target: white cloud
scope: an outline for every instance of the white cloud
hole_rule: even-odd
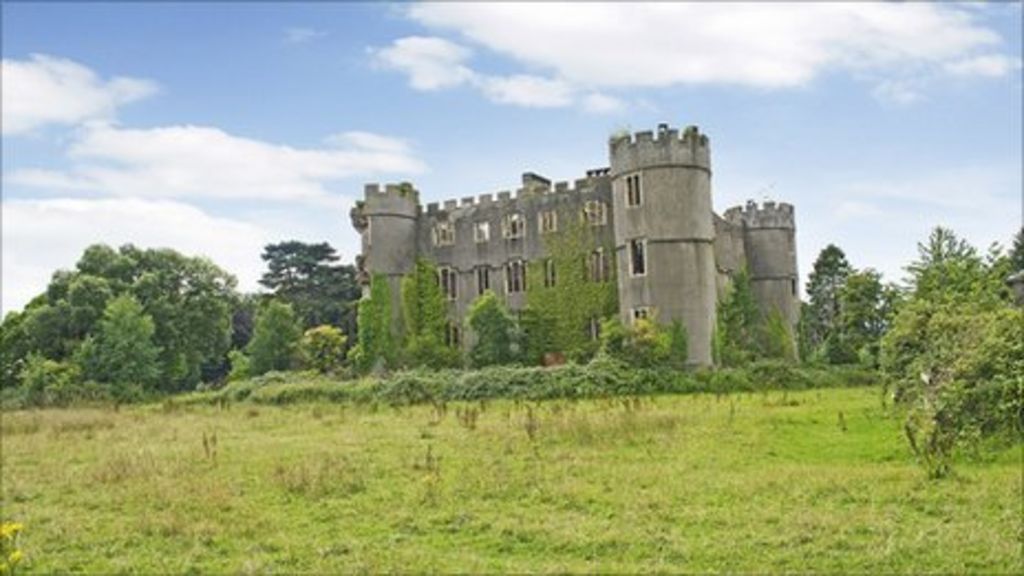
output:
[[[879,83],[871,92],[872,96],[877,100],[883,103],[890,103],[898,105],[907,105],[921,100],[923,96],[916,82],[904,80],[887,80]]]
[[[306,27],[289,27],[284,30],[284,42],[290,44],[299,44],[308,42],[327,36],[326,32]]]
[[[514,75],[512,76],[494,76],[478,77],[477,81],[480,88],[489,99],[497,103],[540,108],[569,106],[573,101],[573,88],[564,82],[530,75]]]
[[[422,91],[433,91],[460,86],[469,86],[478,90],[491,101],[500,104],[536,108],[549,108],[566,107],[581,101],[584,111],[606,113],[620,110],[623,103],[611,97],[599,94],[590,94],[580,99],[580,90],[575,86],[561,79],[528,74],[494,75],[479,73],[466,65],[472,53],[469,49],[442,38],[413,36],[397,39],[388,47],[370,49],[374,62],[381,67],[406,73],[411,88]]]
[[[6,178],[11,184],[41,188],[82,191],[124,197],[181,198],[185,197],[206,198],[323,201],[331,196],[327,188],[328,183],[351,177],[381,174],[416,174],[426,170],[424,163],[412,155],[407,145],[399,140],[365,132],[348,132],[331,139],[340,148],[300,149],[232,135],[213,127],[183,125],[143,129],[127,129],[105,124],[91,124],[76,132],[69,151],[73,166],[65,171],[24,169],[15,171]]]
[[[122,77],[103,80],[91,69],[71,60],[34,53],[28,60],[2,59],[2,134],[7,135],[23,134],[48,124],[73,125],[89,120],[113,118],[118,107],[154,94],[158,86],[150,80]]]
[[[473,79],[474,73],[462,63],[472,55],[469,50],[459,45],[441,38],[412,36],[398,39],[389,47],[370,50],[376,63],[383,67],[405,72],[409,75],[411,87],[418,90],[429,91],[457,86]]]
[[[1006,67],[992,59],[1002,40],[997,33],[979,23],[976,12],[953,5],[922,3],[836,3],[745,3],[628,3],[421,3],[408,7],[409,17],[431,28],[454,31],[475,43],[578,87],[661,87],[683,84],[732,84],[763,88],[788,88],[806,85],[821,74],[838,69],[857,72],[884,73],[900,77],[923,68],[941,70],[947,65],[959,73],[989,75]],[[985,51],[984,60],[978,62],[978,51]]]
[[[53,272],[61,268],[71,268],[88,245],[105,242],[115,247],[128,242],[141,247],[171,247],[187,254],[204,256],[238,277],[241,290],[255,290],[263,266],[259,255],[270,237],[258,227],[238,220],[212,216],[193,206],[175,201],[128,199],[73,199],[5,200],[2,205],[3,241],[3,308],[4,312],[22,308],[30,299],[44,290]]]
[[[583,106],[587,111],[595,113],[610,113],[620,111],[626,106],[621,100],[601,93],[592,93],[583,98]]]
[[[1021,59],[1013,58],[998,54],[987,54],[980,56],[970,57],[951,62],[945,65],[945,70],[952,75],[961,76],[976,76],[1001,77],[1021,68]]]

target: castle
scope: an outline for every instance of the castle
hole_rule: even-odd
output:
[[[681,320],[687,328],[690,363],[704,365],[712,364],[712,342],[717,300],[724,294],[732,275],[743,267],[749,272],[753,294],[762,311],[776,310],[794,327],[799,311],[794,209],[790,204],[768,202],[727,209],[722,217],[712,211],[710,150],[708,138],[692,125],[681,132],[662,123],[656,130],[613,136],[609,142],[610,167],[587,171],[585,177],[572,183],[554,182],[532,173],[523,174],[521,189],[437,203],[421,206],[417,191],[408,185],[366,185],[364,199],[351,210],[353,225],[362,236],[362,255],[356,259],[364,283],[371,274],[386,277],[391,287],[393,313],[399,309],[400,278],[412,270],[417,258],[425,257],[438,265],[440,286],[450,301],[453,339],[465,343],[458,331],[473,300],[488,288],[503,297],[512,312],[525,307],[526,263],[545,259],[545,237],[579,221],[591,229],[594,246],[585,268],[591,282],[617,281],[620,320],[627,324],[638,318],[655,317],[659,323]]]

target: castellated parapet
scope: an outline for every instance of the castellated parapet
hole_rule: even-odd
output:
[[[475,195],[454,195],[448,200],[421,205],[419,193],[411,184],[366,185],[363,198],[351,211],[352,224],[362,237],[361,279],[377,274],[386,277],[391,285],[396,326],[400,321],[400,278],[411,271],[417,258],[429,258],[445,271],[450,300],[449,316],[454,326],[462,326],[470,305],[485,287],[499,294],[514,312],[526,306],[525,292],[515,279],[517,265],[546,259],[545,238],[580,222],[590,228],[594,251],[608,259],[608,280],[617,283],[620,319],[628,323],[640,317],[653,317],[660,323],[683,322],[688,331],[688,362],[709,365],[717,302],[737,270],[749,269],[756,300],[764,311],[777,310],[795,326],[798,307],[796,288],[795,216],[792,205],[768,202],[731,208],[720,217],[712,211],[710,143],[695,125],[680,131],[662,123],[657,130],[613,137],[608,141],[609,167],[591,169],[575,181],[554,181],[533,172],[523,173],[518,188]],[[472,334],[467,334],[463,345],[473,342]],[[556,275],[578,272],[557,270]]]

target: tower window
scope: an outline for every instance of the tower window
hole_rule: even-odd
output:
[[[455,241],[455,231],[453,223],[449,221],[440,221],[435,224],[433,231],[433,241],[435,246],[446,246],[453,245]]]
[[[526,268],[525,263],[521,260],[516,260],[506,264],[507,293],[519,293],[526,290]]]
[[[438,270],[438,281],[443,293],[448,300],[455,300],[457,297],[457,290],[456,286],[457,280],[457,275],[454,269],[447,267],[440,267]]]
[[[588,335],[590,339],[595,341],[600,339],[601,333],[601,320],[597,316],[593,316],[589,318],[587,329]]]
[[[642,203],[641,179],[639,174],[635,174],[626,177],[626,203],[627,207],[639,207]]]
[[[587,265],[587,278],[593,282],[606,282],[608,279],[608,267],[607,256],[602,248],[599,248],[589,254]]]
[[[557,213],[555,210],[540,212],[539,227],[539,231],[542,233],[549,233],[557,231]]]
[[[645,320],[650,319],[652,315],[651,308],[647,306],[643,306],[641,307],[636,307],[632,309],[632,318],[634,322],[638,320]]]
[[[646,275],[647,268],[646,263],[646,240],[642,239],[632,239],[628,244],[630,261],[630,276],[642,276]]]
[[[583,213],[585,222],[592,226],[596,226],[605,225],[607,222],[605,203],[598,201],[589,201],[585,203]]]
[[[476,267],[476,274],[478,291],[478,295],[482,295],[486,291],[490,289],[490,284],[489,275],[490,269],[485,266]]]
[[[556,284],[556,269],[554,259],[546,259],[544,262],[544,287],[554,287]]]
[[[482,222],[476,222],[474,226],[474,236],[475,242],[480,243],[488,242],[490,238],[490,222],[484,221]]]
[[[503,236],[508,239],[522,238],[524,236],[525,228],[525,222],[522,214],[518,213],[513,213],[505,216],[503,222]]]
[[[453,348],[458,348],[461,344],[461,331],[459,325],[453,322],[449,322],[446,329],[445,341],[446,345]]]

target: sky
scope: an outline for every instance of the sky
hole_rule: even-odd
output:
[[[36,4],[3,2],[2,20],[2,309],[15,311],[45,289],[53,270],[73,267],[84,248],[93,243],[163,247],[208,257],[238,278],[241,290],[257,290],[264,244],[292,239],[329,243],[350,263],[360,247],[347,213],[366,183],[411,181],[425,203],[516,188],[524,171],[570,181],[607,164],[607,140],[616,130],[653,130],[658,124],[697,125],[711,139],[714,206],[717,212],[750,199],[789,202],[796,207],[799,266],[804,280],[821,248],[836,243],[856,268],[874,268],[896,282],[933,226],[946,225],[984,251],[993,241],[1008,245],[1022,220],[1022,15],[1020,3],[743,3],[572,4],[426,3]]]

